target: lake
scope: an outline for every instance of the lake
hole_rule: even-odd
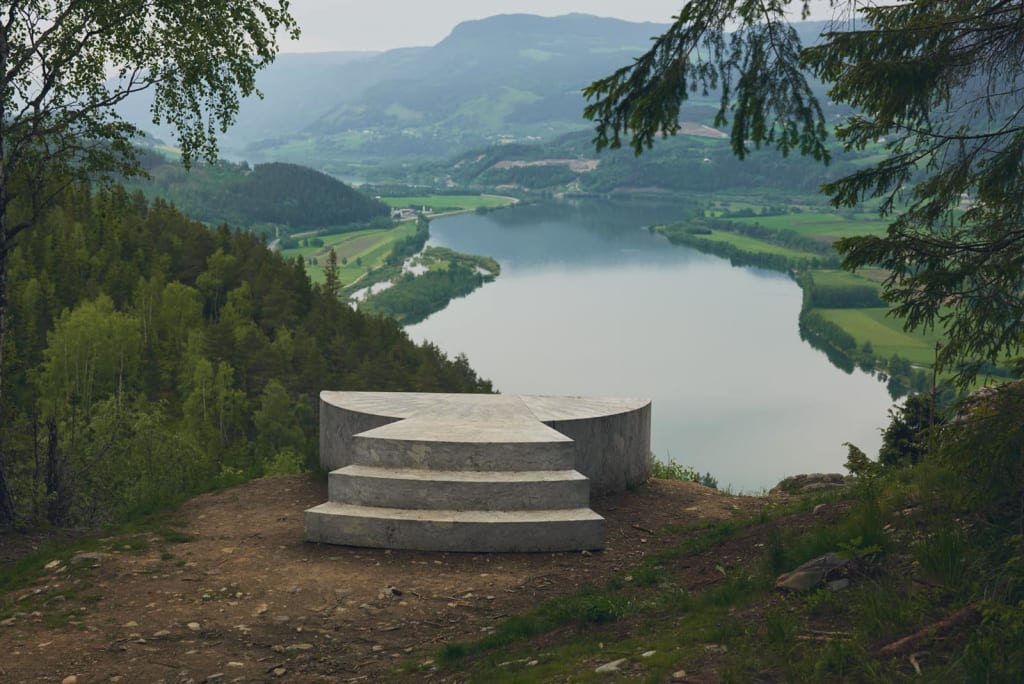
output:
[[[786,475],[808,472],[843,472],[847,440],[875,456],[891,402],[883,382],[858,370],[849,375],[830,364],[825,355],[801,340],[797,330],[802,291],[785,274],[731,266],[728,261],[669,243],[645,227],[679,217],[679,208],[650,202],[588,200],[516,207],[487,214],[464,214],[432,222],[430,244],[497,258],[503,271],[498,279],[407,330],[415,341],[431,340],[450,355],[465,353],[474,369],[503,393],[639,397],[652,399],[652,449],[657,459],[678,462],[715,475],[721,487],[750,493],[771,487]]]

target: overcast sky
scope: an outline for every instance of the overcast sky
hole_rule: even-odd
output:
[[[448,35],[454,26],[463,21],[487,17],[499,14],[522,13],[554,16],[575,12],[640,21],[668,23],[683,5],[684,0],[365,0],[291,0],[292,12],[302,27],[302,39],[282,45],[282,52],[351,51],[384,50],[401,47],[434,45]]]

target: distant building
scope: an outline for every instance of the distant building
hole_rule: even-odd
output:
[[[406,220],[415,219],[419,213],[417,210],[406,208],[393,208],[391,211],[391,218],[394,220]]]

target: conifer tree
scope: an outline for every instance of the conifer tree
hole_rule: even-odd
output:
[[[984,362],[998,362],[1021,349],[1024,330],[1024,32],[1024,0],[917,0],[881,5],[834,2],[832,7],[845,16],[832,22],[815,45],[804,46],[788,18],[794,6],[808,12],[809,2],[748,0],[690,1],[645,55],[585,89],[585,116],[596,122],[595,146],[618,148],[625,139],[638,155],[659,137],[679,132],[679,109],[692,92],[721,92],[716,125],[729,127],[732,150],[741,158],[763,145],[829,160],[828,127],[808,75],[813,74],[826,84],[831,102],[849,105],[854,113],[834,127],[836,136],[848,151],[881,144],[887,152],[882,160],[822,186],[834,206],[851,207],[875,198],[890,224],[886,235],[845,238],[836,244],[848,269],[877,265],[889,271],[882,293],[909,330],[939,328],[946,338],[936,366],[956,369],[961,385],[968,384]]]
[[[137,170],[131,140],[139,131],[116,115],[115,105],[143,89],[153,91],[153,123],[167,122],[176,129],[177,142],[186,165],[197,155],[216,159],[216,134],[233,122],[242,98],[255,92],[255,72],[275,59],[279,33],[297,38],[298,28],[288,10],[288,0],[154,0],[143,3],[132,0],[11,0],[0,7],[0,425],[5,420],[2,374],[8,306],[7,295],[8,260],[15,237],[33,225],[70,180],[114,172],[127,174]],[[14,512],[4,466],[4,448],[0,443],[0,526],[13,520]]]
[[[338,258],[335,249],[333,248],[329,250],[327,264],[324,269],[325,278],[324,291],[331,297],[335,299],[340,295],[341,287],[339,276],[339,271]]]

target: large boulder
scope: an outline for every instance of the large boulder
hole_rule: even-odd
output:
[[[841,489],[848,485],[848,477],[839,473],[816,473],[795,475],[785,478],[769,491],[769,495],[796,495],[819,491]]]

